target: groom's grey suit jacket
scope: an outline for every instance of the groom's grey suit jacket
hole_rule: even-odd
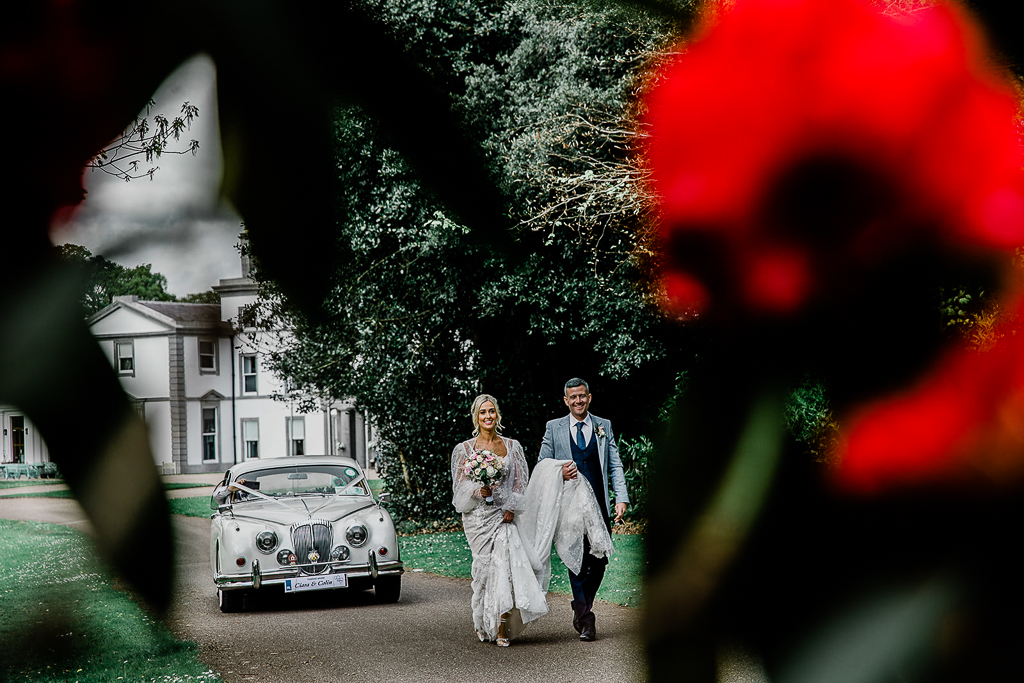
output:
[[[608,481],[610,475],[617,502],[628,503],[629,500],[621,460],[612,430],[611,422],[590,413],[594,428],[591,439],[598,439],[597,449],[601,465],[605,504],[608,515],[613,517],[608,494]],[[558,460],[572,460],[569,426],[571,417],[568,415],[548,422],[537,460],[552,458]],[[605,436],[598,435],[602,428]]]

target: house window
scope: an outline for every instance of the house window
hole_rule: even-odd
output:
[[[290,417],[286,419],[286,425],[290,440],[289,455],[301,456],[305,454],[304,444],[305,436],[305,430],[304,417]]]
[[[258,419],[242,419],[242,433],[244,444],[245,459],[259,458],[259,426]]]
[[[257,393],[257,355],[246,355],[242,357],[242,369],[243,393]]]
[[[115,342],[115,347],[116,365],[119,375],[127,375],[134,376],[135,367],[134,358],[134,348],[133,341],[129,340],[125,341],[119,341]]]
[[[256,327],[257,319],[257,304],[255,303],[240,306],[238,313],[238,322],[241,329],[252,329]]]
[[[202,452],[204,461],[213,461],[217,459],[217,407],[206,408],[205,406],[202,410]]]
[[[201,374],[217,374],[219,369],[218,354],[218,346],[216,340],[206,339],[198,339],[199,370]]]

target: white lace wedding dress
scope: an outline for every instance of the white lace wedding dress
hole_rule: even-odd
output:
[[[507,474],[492,488],[494,505],[487,505],[480,495],[481,484],[467,478],[463,470],[464,460],[473,452],[475,438],[456,445],[452,454],[453,504],[462,515],[463,525],[472,554],[472,607],[474,627],[492,641],[496,639],[502,613],[512,612],[506,630],[508,637],[514,638],[525,624],[546,614],[548,610],[545,596],[546,586],[542,589],[540,578],[545,574],[544,563],[521,533],[519,512],[524,506],[529,474],[522,448],[517,441],[501,437],[506,449]],[[515,523],[507,524],[502,522],[505,509],[516,512]]]
[[[550,554],[552,543],[565,566],[576,575],[580,572],[584,553],[584,535],[590,540],[590,554],[599,558],[609,557],[615,551],[592,487],[583,475],[565,482],[562,472],[563,461],[548,458],[537,463],[516,520],[521,530],[522,537],[535,555],[544,558],[538,578],[545,593],[549,586],[551,573]]]

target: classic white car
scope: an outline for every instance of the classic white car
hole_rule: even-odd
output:
[[[211,565],[222,612],[241,611],[245,594],[271,586],[282,586],[285,594],[337,588],[374,589],[378,601],[395,602],[400,598],[403,567],[392,517],[382,505],[388,494],[375,501],[364,474],[354,459],[335,456],[307,456],[245,461],[230,468],[212,496]]]

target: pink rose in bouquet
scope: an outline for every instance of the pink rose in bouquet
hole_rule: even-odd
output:
[[[489,450],[475,450],[466,460],[463,466],[464,472],[469,479],[480,483],[484,486],[490,487],[501,479],[505,472],[505,459]],[[493,496],[489,496],[485,498],[486,505],[493,505]]]

